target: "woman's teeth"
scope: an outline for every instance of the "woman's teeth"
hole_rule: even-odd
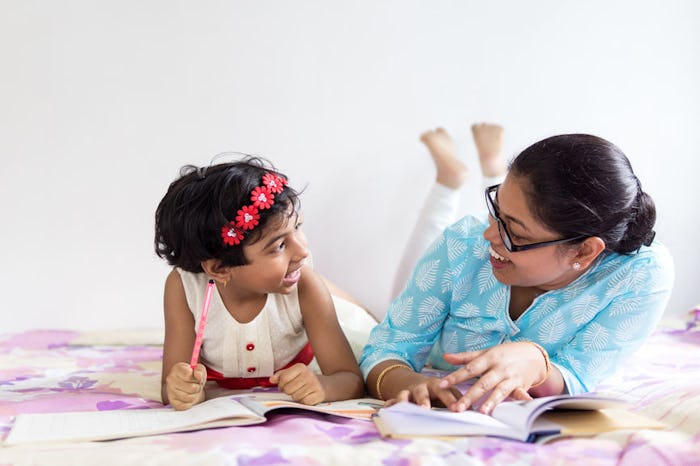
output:
[[[505,257],[501,256],[497,253],[495,251],[492,247],[489,247],[489,251],[491,255],[491,256],[500,261],[507,261],[507,259]]]

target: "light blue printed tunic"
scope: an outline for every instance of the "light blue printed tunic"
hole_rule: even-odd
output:
[[[526,311],[514,322],[509,315],[510,287],[495,280],[489,260],[489,243],[482,236],[488,224],[468,215],[446,229],[419,261],[404,291],[392,302],[383,321],[374,328],[364,349],[360,364],[365,377],[377,363],[395,358],[407,363],[418,372],[427,363],[440,369],[453,369],[441,358],[441,354],[485,349],[504,342],[527,340],[538,343],[548,351],[552,362],[562,373],[569,394],[577,394],[593,390],[598,383],[611,375],[647,338],[662,315],[670,295],[674,279],[673,261],[666,248],[656,240],[649,248],[644,246],[634,255],[604,253],[583,275],[565,287],[547,292],[537,297]]]

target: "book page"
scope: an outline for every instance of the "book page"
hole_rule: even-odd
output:
[[[325,402],[314,405],[307,405],[289,400],[260,397],[255,395],[238,398],[240,402],[252,411],[262,416],[276,409],[298,409],[349,418],[369,420],[384,403],[379,400],[371,398],[354,399],[330,402]]]
[[[376,423],[382,427],[383,433],[393,437],[403,437],[426,436],[432,437],[478,435],[489,435],[516,439],[525,441],[529,436],[528,432],[519,430],[491,416],[470,410],[462,412],[454,412],[438,409],[427,409],[408,402],[401,402],[379,411],[378,415],[380,422]]]
[[[177,411],[171,408],[59,413],[20,414],[16,417],[15,422],[4,443],[9,445],[23,443],[64,441],[103,440],[201,429],[199,428],[257,424],[265,420],[230,398],[216,398],[204,402],[184,411]]]
[[[541,414],[552,409],[560,409],[589,411],[606,408],[624,408],[628,404],[620,400],[586,394],[577,396],[565,395],[559,395],[537,398],[527,401],[514,401],[500,403],[493,411],[493,416],[520,430],[527,430],[532,432],[548,430],[552,430],[556,426],[544,419],[538,419]]]

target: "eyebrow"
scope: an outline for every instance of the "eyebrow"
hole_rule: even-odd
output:
[[[263,249],[266,249],[279,240],[284,237],[289,233],[285,232],[272,237],[264,246]],[[297,221],[300,214],[296,213],[294,215],[294,223],[295,225]],[[289,224],[289,222],[286,223]]]

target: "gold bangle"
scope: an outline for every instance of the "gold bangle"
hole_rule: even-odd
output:
[[[400,368],[404,368],[412,370],[410,367],[405,364],[393,364],[383,369],[378,376],[376,380],[376,391],[378,399],[383,400],[383,395],[382,397],[380,386],[381,388],[381,383],[386,374],[395,369]]]
[[[549,377],[551,370],[551,364],[548,353],[545,348],[540,345],[536,343],[531,341],[526,342],[536,347],[541,353],[545,361],[545,374],[542,380],[537,383],[530,386],[530,388],[534,388],[539,386],[545,383]]]

